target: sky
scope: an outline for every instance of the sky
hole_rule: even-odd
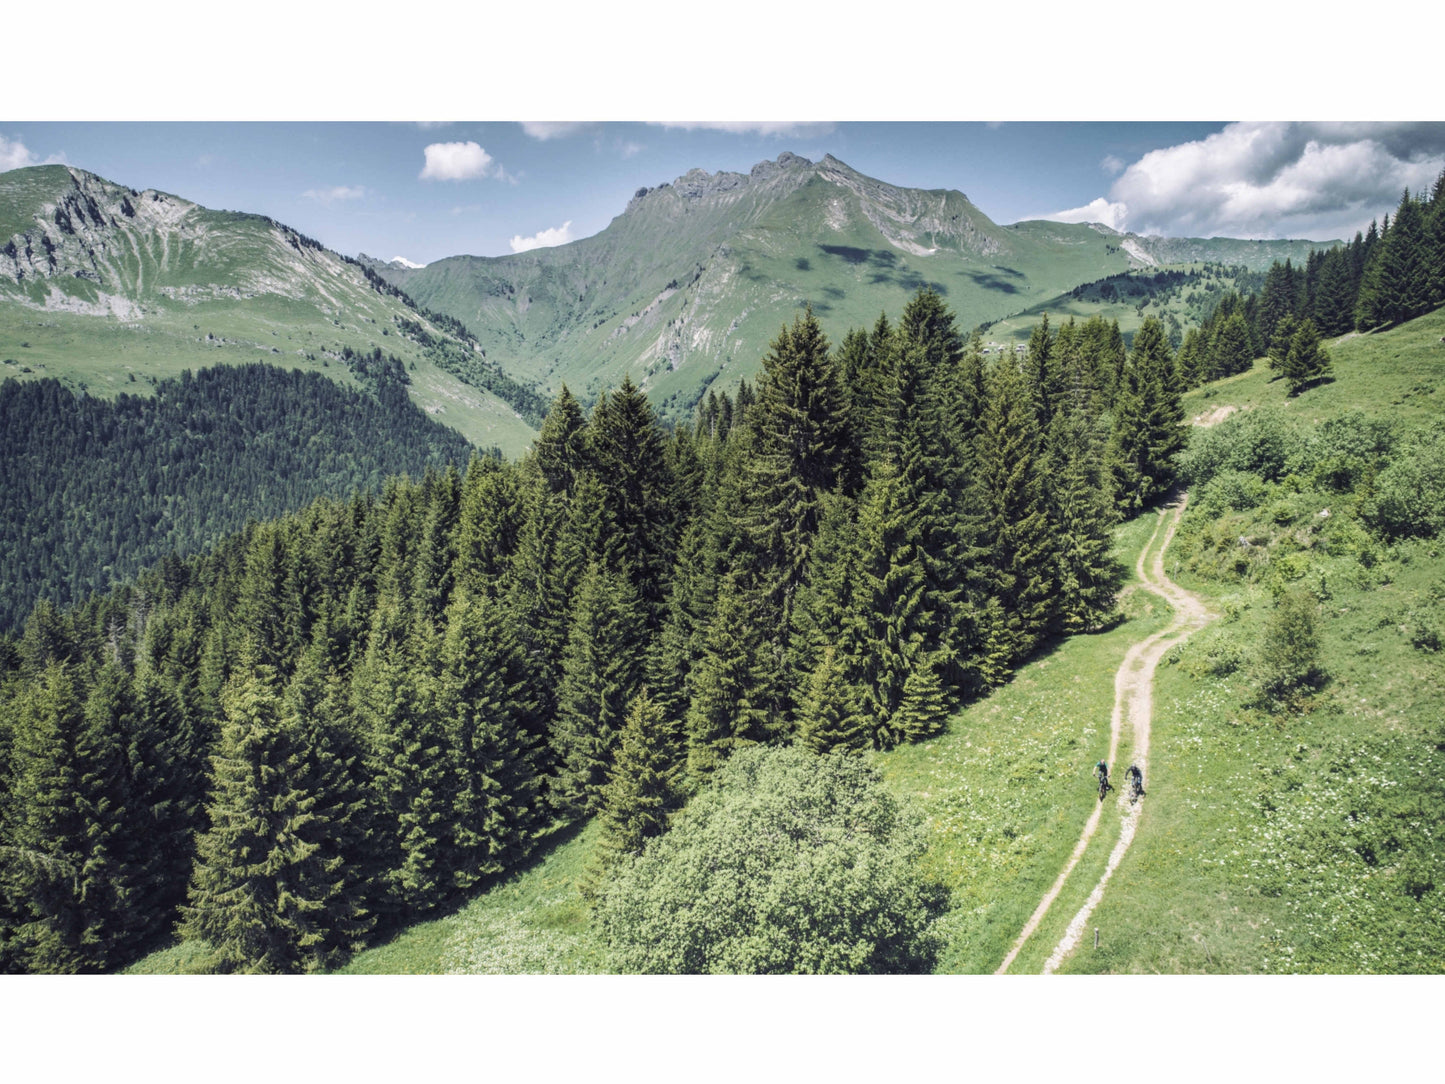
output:
[[[583,238],[604,229],[638,188],[673,180],[690,169],[740,171],[788,150],[815,161],[830,153],[866,175],[904,187],[957,189],[1000,224],[1033,218],[1101,222],[1116,229],[1176,236],[1347,238],[1397,205],[1402,189],[1426,190],[1445,169],[1445,123],[1003,122],[402,122],[12,122],[0,118],[0,169],[59,161],[132,187],[161,189],[213,208],[265,213],[342,252],[423,263],[456,254],[494,256]]]

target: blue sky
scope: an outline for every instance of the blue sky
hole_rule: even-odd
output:
[[[79,122],[8,122],[0,118],[0,168],[60,160],[137,188],[161,188],[209,207],[268,213],[342,252],[426,262],[454,254],[496,255],[592,235],[620,213],[637,188],[672,180],[692,168],[741,171],[788,150],[816,161],[829,153],[869,176],[907,187],[958,189],[1001,224],[1034,217],[1103,222],[1116,228],[1177,235],[1346,237],[1393,207],[1405,185],[1419,191],[1445,169],[1445,124],[1226,124],[1222,122],[867,122],[647,124],[643,123]]]

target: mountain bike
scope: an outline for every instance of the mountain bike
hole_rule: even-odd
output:
[[[1140,779],[1136,777],[1131,777],[1128,790],[1129,801],[1133,804],[1142,796],[1143,792],[1142,784]]]
[[[1099,791],[1099,798],[1100,802],[1104,801],[1108,791],[1113,789],[1106,776],[1100,778]]]

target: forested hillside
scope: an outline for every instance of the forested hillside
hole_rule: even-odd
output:
[[[1171,354],[1161,324],[1147,322],[1126,354],[1117,327],[1097,321],[1036,330],[1025,363],[986,365],[978,337],[966,343],[938,294],[921,291],[900,315],[830,346],[810,313],[775,337],[757,384],[710,400],[697,425],[668,434],[630,380],[585,413],[564,389],[531,455],[519,466],[483,459],[255,526],[191,561],[171,561],[67,614],[39,606],[4,651],[0,735],[3,746],[4,960],[8,970],[65,971],[115,968],[178,929],[215,969],[291,971],[330,966],[358,946],[468,893],[524,860],[549,828],[599,813],[603,836],[589,891],[606,902],[637,845],[651,837],[742,748],[788,741],[819,754],[892,747],[939,734],[955,705],[982,696],[1053,639],[1109,625],[1121,570],[1107,553],[1116,518],[1167,491],[1183,430]],[[857,967],[890,969],[928,949],[914,942],[856,956]],[[926,915],[904,924],[926,940]]]
[[[501,372],[471,335],[448,317],[427,312],[372,269],[267,216],[209,209],[167,192],[134,190],[73,167],[51,165],[0,172],[0,358],[19,382],[55,378],[72,390],[99,397],[148,393],[153,383],[204,367],[265,362],[302,368],[351,385],[345,358],[381,350],[400,359],[411,378],[406,392],[421,408],[480,447],[498,446],[517,456],[528,447],[547,404],[530,386]]]
[[[150,564],[210,547],[251,520],[268,518],[300,508],[322,494],[340,497],[378,486],[389,476],[466,463],[471,448],[459,434],[425,416],[406,396],[407,375],[399,361],[378,354],[344,358],[361,390],[342,386],[320,375],[266,365],[222,366],[160,382],[151,394],[103,399],[74,394],[53,380],[0,383],[0,631],[18,626],[38,598],[61,607],[129,579]]]

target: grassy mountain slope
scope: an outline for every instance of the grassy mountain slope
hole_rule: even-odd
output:
[[[496,445],[512,456],[527,448],[536,431],[515,408],[483,387],[458,379],[455,358],[476,355],[478,350],[409,308],[404,299],[368,280],[365,269],[266,217],[207,209],[167,193],[131,190],[69,166],[41,166],[0,173],[0,357],[14,362],[5,372],[20,379],[49,376],[96,396],[141,390],[157,379],[216,364],[260,361],[323,372],[345,384],[352,382],[340,358],[345,349],[368,354],[376,346],[402,360],[411,376],[410,395],[427,413],[483,447]],[[401,319],[421,324],[430,338],[449,343],[449,356],[402,333]]]
[[[1263,285],[1263,275],[1242,265],[1211,263],[1191,263],[1168,268],[1142,268],[1086,283],[984,326],[985,339],[995,342],[1024,343],[1046,313],[1055,327],[1071,317],[1081,322],[1095,316],[1118,321],[1126,342],[1132,341],[1132,335],[1150,315],[1160,319],[1176,348],[1188,327],[1201,323],[1214,309],[1223,295],[1230,291],[1255,292]]]
[[[417,270],[377,263],[375,270],[429,308],[460,319],[506,371],[555,391],[562,381],[588,399],[630,372],[666,414],[684,417],[714,379],[727,384],[756,373],[769,342],[798,309],[810,303],[835,342],[852,326],[871,326],[881,311],[899,311],[917,288],[928,284],[942,294],[965,327],[1017,313],[1092,281],[1134,268],[1194,260],[1241,263],[1262,271],[1273,259],[1304,258],[1312,243],[1140,238],[1095,226],[1031,221],[1001,228],[957,191],[905,189],[866,177],[830,156],[817,163],[786,153],[747,174],[691,172],[670,184],[641,190],[605,231],[572,244],[503,257],[456,256]]]
[[[1331,342],[1335,379],[1293,399],[1263,366],[1189,394],[1188,413],[1210,419],[1234,411],[1207,434],[1256,469],[1240,474],[1225,470],[1193,488],[1169,575],[1208,598],[1224,619],[1180,648],[1157,675],[1151,810],[1093,920],[1105,933],[1099,951],[1080,950],[1066,971],[1410,973],[1445,971],[1445,735],[1439,707],[1445,700],[1445,566],[1438,536],[1382,538],[1391,496],[1417,496],[1427,509],[1439,507],[1440,382],[1445,372],[1445,310],[1390,330]],[[1320,679],[1284,708],[1260,703],[1258,661],[1281,595],[1302,591],[1316,614]]]

